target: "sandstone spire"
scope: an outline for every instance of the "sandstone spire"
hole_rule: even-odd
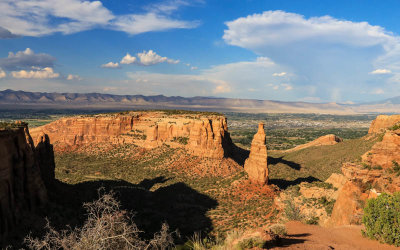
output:
[[[254,136],[251,146],[249,158],[245,161],[244,168],[248,174],[251,181],[261,184],[267,184],[268,180],[267,154],[266,139],[266,135],[264,129],[264,124],[259,122],[258,132]]]

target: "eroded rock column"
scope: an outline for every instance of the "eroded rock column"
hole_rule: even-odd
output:
[[[249,158],[245,161],[244,168],[248,174],[249,178],[252,182],[264,185],[268,183],[268,173],[267,158],[266,135],[264,129],[264,124],[259,122],[258,132],[254,136],[251,146]]]

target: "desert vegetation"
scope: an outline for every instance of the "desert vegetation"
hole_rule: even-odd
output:
[[[381,242],[391,244],[396,246],[400,246],[400,193],[398,192],[391,195],[385,193],[374,199],[369,199],[364,209],[363,224],[364,222],[365,228],[363,234],[369,238],[378,240]]]

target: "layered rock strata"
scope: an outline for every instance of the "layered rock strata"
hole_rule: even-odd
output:
[[[264,129],[264,124],[260,123],[258,127],[258,132],[255,134],[251,144],[250,154],[248,159],[246,159],[244,166],[245,171],[247,172],[251,181],[263,185],[268,183],[268,171],[267,158],[266,135]]]
[[[19,220],[23,214],[32,211],[46,203],[47,199],[47,192],[41,177],[40,166],[39,162],[43,162],[41,166],[45,167],[45,160],[37,158],[43,155],[50,155],[42,149],[40,156],[35,153],[36,151],[33,142],[26,125],[22,125],[7,129],[0,130],[0,222],[0,239],[4,239],[10,231]]]
[[[400,165],[400,129],[395,130],[387,130],[383,136],[382,141],[375,143],[371,150],[366,153],[362,157],[363,162],[373,167],[381,167],[385,169],[393,167],[393,163],[396,162]]]
[[[390,115],[392,116],[386,115],[379,115],[371,124],[370,128],[368,133],[372,134],[373,133],[377,133],[384,132],[384,130],[393,126],[398,123],[400,123],[400,115]]]
[[[76,146],[94,143],[107,143],[116,144],[129,143],[148,148],[153,148],[163,144],[167,144],[173,147],[183,147],[195,155],[214,158],[222,158],[229,153],[232,147],[232,142],[228,131],[226,118],[221,115],[195,114],[170,114],[162,112],[129,112],[121,114],[114,114],[90,116],[84,116],[63,118],[49,124],[31,130],[31,133],[35,139],[42,133],[46,133],[51,139],[56,149]]]

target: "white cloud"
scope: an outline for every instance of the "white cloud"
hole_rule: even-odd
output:
[[[33,67],[41,67],[39,68],[48,67],[53,67],[54,63],[56,59],[50,55],[42,53],[38,54],[34,53],[33,49],[27,48],[23,51],[19,51],[15,53],[11,52],[8,53],[8,57],[4,58],[0,58],[0,67],[1,67],[7,70],[29,69]]]
[[[3,78],[7,77],[6,76],[6,72],[0,68],[0,79]]]
[[[183,5],[176,5],[174,9],[170,8],[170,11],[161,12],[156,10],[150,10],[146,13],[136,14],[116,15],[108,9],[99,1],[73,0],[2,0],[0,3],[0,25],[3,29],[8,31],[6,35],[40,36],[47,35],[58,32],[65,34],[69,34],[100,27],[101,28],[112,29],[122,31],[132,35],[151,31],[158,31],[176,28],[194,28],[198,23],[190,21],[172,19],[169,15]]]
[[[67,77],[67,80],[76,80],[79,81],[83,79],[78,75],[69,74]]]
[[[379,88],[378,89],[374,89],[372,92],[372,94],[377,95],[381,95],[385,93],[385,91],[383,89]]]
[[[199,67],[193,66],[192,65],[191,70],[197,70],[198,68]]]
[[[347,100],[361,97],[360,90],[366,88],[372,89],[378,86],[387,93],[392,89],[394,84],[399,82],[400,76],[400,37],[380,26],[372,25],[366,22],[354,22],[327,16],[305,18],[299,14],[280,11],[266,11],[260,14],[255,14],[233,20],[226,23],[227,27],[223,36],[224,41],[228,44],[241,47],[252,51],[258,55],[268,57],[272,60],[279,63],[279,66],[289,68],[291,72],[284,77],[292,76],[291,86],[297,89],[315,87],[315,94],[326,100],[339,101],[343,99]],[[390,74],[390,77],[384,80],[373,78],[374,74]],[[275,71],[275,76],[284,71]],[[393,95],[400,94],[399,88]],[[371,73],[371,68],[378,69]]]
[[[11,74],[14,78],[33,78],[40,79],[57,78],[60,76],[59,73],[55,73],[51,67],[45,67],[47,68],[32,70],[28,71],[24,70],[16,71],[12,71]]]
[[[173,64],[177,64],[181,61],[172,59],[158,55],[155,51],[151,50],[147,51],[145,51],[138,53],[137,52],[137,57],[133,56],[132,56],[128,53],[121,59],[120,63],[123,64],[136,64],[140,65],[147,66],[153,65],[166,62],[166,63]],[[111,66],[110,61],[109,65],[107,66]]]
[[[111,27],[116,30],[120,30],[132,35],[153,31],[161,31],[178,28],[183,29],[195,28],[200,24],[197,22],[190,22],[172,19],[168,17],[154,13],[147,13],[145,14],[136,14],[119,16],[112,22]]]
[[[369,73],[372,74],[388,74],[392,73],[391,70],[385,69],[377,69]]]
[[[136,62],[137,60],[137,58],[133,56],[131,56],[128,52],[122,59],[120,62],[122,64],[131,64]]]
[[[281,73],[273,73],[272,76],[281,77],[286,75],[288,73],[284,72],[279,72]]]
[[[141,65],[143,65],[147,66],[161,63],[166,62],[171,64],[175,64],[179,63],[179,60],[176,60],[170,59],[166,57],[162,57],[152,50],[148,50],[150,51],[144,51],[140,53],[137,53],[137,56]]]
[[[101,67],[104,68],[119,68],[120,66],[118,62],[114,63],[115,62],[109,62],[105,64],[102,64]],[[122,62],[122,61],[125,59],[122,59],[121,64]]]

